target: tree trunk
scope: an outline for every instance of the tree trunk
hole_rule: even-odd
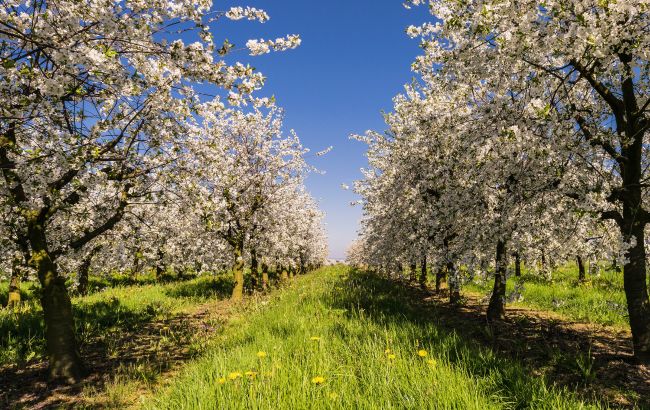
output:
[[[257,255],[255,249],[252,249],[251,252],[251,268],[250,266],[251,271],[252,285],[254,289],[258,287],[260,285],[259,274],[259,263],[257,257]]]
[[[416,263],[412,263],[410,264],[409,277],[409,281],[411,282],[415,282],[417,273],[416,272]]]
[[[164,254],[163,248],[159,246],[157,254],[158,259],[156,264],[156,268],[155,272],[156,276],[156,281],[157,281],[161,280],[165,270],[163,262]]]
[[[307,268],[305,264],[305,257],[302,253],[300,256],[300,263],[298,273],[302,275],[306,274],[307,272]]]
[[[501,320],[505,319],[505,304],[506,284],[507,276],[506,278],[507,259],[505,242],[502,240],[498,240],[496,250],[494,286],[487,311],[487,321]]]
[[[515,256],[515,276],[517,277],[521,277],[521,271],[522,273],[521,266],[521,260],[520,253],[518,252],[516,252],[514,256]]]
[[[138,249],[134,254],[133,258],[131,275],[134,279],[138,274],[140,270],[140,260],[141,250]]]
[[[89,273],[92,257],[93,256],[87,255],[83,260],[78,270],[78,282],[77,291],[80,295],[84,296],[88,294]]]
[[[280,266],[281,274],[281,279],[284,283],[285,282],[289,280],[289,278],[287,269],[283,266]]]
[[[15,307],[19,305],[21,301],[20,284],[22,276],[21,262],[21,258],[15,256],[12,261],[12,272],[9,285],[8,294],[8,298],[6,307],[11,308]]]
[[[460,290],[460,284],[457,272],[456,272],[454,264],[452,260],[448,260],[446,265],[447,269],[447,274],[449,282],[449,291],[450,303],[453,304],[459,303],[461,301]]]
[[[57,267],[47,248],[47,242],[41,224],[31,223],[29,229],[30,242],[32,250],[32,256],[30,262],[37,271],[42,290],[41,302],[44,314],[45,332],[49,365],[49,378],[54,379],[62,379],[69,383],[74,383],[80,380],[85,371],[78,351],[75,333],[72,305],[65,284],[65,278],[58,276]]]
[[[635,239],[635,245],[627,251],[627,260],[623,267],[624,283],[624,288],[626,296],[635,357],[640,363],[650,364],[650,301],[648,295],[646,265],[646,255],[644,245],[644,224],[637,220],[637,212],[638,206],[633,207],[629,206],[629,201],[625,201],[623,209],[624,215],[623,223],[624,227],[623,232],[625,241]],[[640,189],[634,189],[633,197],[640,206],[641,198]],[[626,236],[626,232],[631,233]]]
[[[419,279],[419,283],[422,288],[426,288],[427,278],[427,258],[426,254],[424,254],[421,261],[421,265],[420,270],[421,268]]]
[[[442,284],[445,279],[446,274],[443,268],[439,267],[436,272],[436,292],[440,292],[441,290]]]
[[[242,256],[243,250],[243,243],[237,243],[234,248],[234,257],[235,261],[233,265],[234,286],[231,297],[231,301],[240,301],[243,299],[244,279],[244,261]]]
[[[101,245],[95,245],[90,251],[84,258],[79,268],[78,275],[78,283],[77,292],[81,295],[87,295],[88,291],[89,276],[89,272],[92,261],[92,259],[97,253],[101,249]]]
[[[269,274],[268,272],[269,268],[267,264],[266,263],[262,263],[262,288],[263,290],[267,290],[269,285]]]
[[[578,270],[578,278],[579,282],[585,282],[586,279],[585,268],[583,261],[580,255],[576,255]]]

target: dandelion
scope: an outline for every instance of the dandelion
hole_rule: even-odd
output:
[[[323,384],[325,382],[325,378],[321,376],[317,376],[313,378],[312,378],[311,382],[314,384],[318,384],[316,385]]]
[[[317,336],[314,336],[310,337],[310,340],[313,341],[319,341],[320,339],[321,338]]]
[[[385,354],[387,354],[391,353],[391,349],[387,348],[386,350],[385,348]]]
[[[387,357],[389,360],[394,360],[396,357],[396,355],[394,354],[388,354]]]
[[[266,357],[267,355],[267,353],[263,351],[258,351],[257,353],[257,357],[261,359]]]
[[[222,377],[218,379],[218,384],[225,384],[226,382],[226,378],[224,377]]]
[[[232,372],[230,373],[229,373],[228,377],[230,380],[234,380],[238,378],[241,378],[242,376],[241,372]]]
[[[427,359],[427,363],[430,365],[435,366],[437,362],[435,362],[437,361],[433,359],[429,359],[428,361]]]
[[[252,379],[258,374],[258,373],[254,371],[247,371],[246,373],[245,371],[245,375]]]
[[[422,349],[418,351],[418,356],[422,357],[426,357],[428,354],[428,352],[426,350]]]

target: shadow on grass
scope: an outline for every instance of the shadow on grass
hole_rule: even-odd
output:
[[[592,329],[572,326],[554,319],[530,315],[526,312],[510,308],[507,320],[488,326],[482,306],[457,306],[448,304],[443,296],[437,296],[432,292],[363,272],[353,271],[342,285],[347,291],[334,295],[334,306],[354,311],[362,307],[365,316],[382,325],[409,323],[421,328],[422,340],[445,351],[438,352],[476,377],[490,376],[494,383],[494,394],[506,396],[514,408],[535,407],[544,387],[539,383],[535,383],[531,377],[542,377],[547,385],[555,385],[577,393],[581,399],[592,403],[607,400],[609,405],[620,407],[633,407],[635,400],[642,409],[650,405],[650,381],[648,370],[631,364],[631,341],[627,338],[605,333],[594,333]],[[431,324],[438,330],[431,332]]]
[[[230,296],[234,287],[234,284],[232,279],[221,276],[215,277],[205,277],[193,282],[183,283],[165,291],[165,295],[172,297],[197,298],[195,297],[208,298],[217,298],[222,299]]]
[[[182,273],[174,274],[167,272],[157,278],[154,274],[145,273],[136,275],[119,273],[106,276],[90,276],[88,285],[89,295],[107,288],[150,285],[171,283],[188,281],[197,278],[197,274],[186,274]]]
[[[20,366],[24,366],[26,362],[34,358],[42,357],[45,351],[44,326],[42,311],[38,302],[24,304],[18,309],[14,311],[7,310],[0,312],[0,365],[6,365],[10,363],[16,363]],[[121,330],[132,330],[140,324],[151,320],[158,315],[166,313],[166,307],[156,303],[151,303],[138,310],[129,308],[124,305],[116,298],[111,299],[73,305],[77,337],[82,343],[101,335],[108,329]]]
[[[154,302],[137,309],[130,309],[116,298],[73,306],[78,337],[82,342],[80,348],[82,356],[90,372],[83,382],[72,386],[68,386],[47,382],[47,362],[43,360],[20,363],[16,366],[0,366],[0,408],[29,408],[33,406],[52,408],[75,408],[79,404],[76,400],[83,392],[86,386],[100,390],[105,383],[111,383],[117,380],[130,380],[139,379],[147,383],[154,383],[158,376],[179,361],[186,360],[200,353],[201,346],[199,342],[206,339],[207,335],[223,328],[222,320],[207,316],[208,312],[198,312],[191,316],[182,314],[172,316],[165,306]],[[42,312],[35,309],[29,312],[17,313],[11,321],[0,320],[0,350],[10,348],[27,350],[39,348],[42,355],[45,349],[43,334]],[[24,347],[29,335],[40,342],[39,346]],[[186,288],[187,295],[198,293]],[[203,295],[212,295],[215,290],[206,291]]]

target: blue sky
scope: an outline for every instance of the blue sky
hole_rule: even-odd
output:
[[[311,175],[307,182],[308,188],[326,213],[326,226],[329,238],[330,257],[343,258],[348,245],[355,238],[361,215],[361,208],[349,206],[355,198],[352,192],[342,190],[341,183],[352,184],[353,180],[361,178],[359,169],[366,165],[364,144],[349,139],[349,134],[386,129],[380,111],[390,110],[392,98],[414,77],[409,65],[420,52],[417,40],[410,39],[404,32],[408,25],[430,21],[426,6],[405,10],[400,0],[319,1],[291,0],[250,0],[244,3],[236,1],[216,2],[216,8],[224,10],[232,6],[248,6],[265,9],[272,19],[264,24],[243,21],[233,22],[220,21],[213,31],[217,40],[227,38],[239,47],[249,38],[274,38],[289,34],[300,34],[303,42],[299,49],[255,57],[246,57],[243,53],[235,55],[237,59],[251,63],[267,77],[267,83],[260,96],[275,95],[278,105],[285,109],[285,125],[296,130],[304,145],[316,152],[331,145],[335,148],[324,157],[310,159],[312,164],[324,171],[325,175]]]

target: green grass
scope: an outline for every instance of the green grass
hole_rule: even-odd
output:
[[[424,317],[416,305],[411,304],[409,290],[391,282],[338,265],[297,278],[292,287],[277,294],[268,302],[235,318],[222,333],[210,341],[204,355],[188,364],[180,374],[161,387],[142,406],[148,409],[204,409],[217,408],[240,409],[343,409],[347,408],[374,409],[408,408],[463,409],[521,408],[556,409],[599,408],[597,404],[586,404],[568,390],[552,387],[516,362],[500,356],[472,341],[462,340],[456,333],[437,326],[435,318]],[[419,357],[418,350],[426,350],[426,357]],[[266,352],[266,357],[258,358],[258,352]]]
[[[525,271],[521,278],[523,284],[522,301],[510,303],[507,305],[528,307],[556,312],[570,319],[581,321],[627,328],[629,324],[626,305],[626,300],[623,288],[623,274],[610,269],[602,269],[599,275],[587,275],[587,283],[578,283],[578,274],[576,264],[566,264],[553,271],[552,281]],[[464,289],[489,295],[493,287],[492,279],[486,281],[476,280],[466,285]],[[517,280],[512,276],[507,282],[507,293],[511,293],[515,287]]]
[[[155,283],[147,277],[128,282],[118,277],[110,279],[94,279],[92,289],[104,289],[86,296],[72,298],[78,337],[82,344],[94,341],[110,340],[112,333],[124,330],[132,330],[142,323],[170,317],[211,299],[225,297],[231,292],[232,284],[229,276],[206,276],[178,282]],[[21,364],[42,358],[45,350],[44,329],[41,308],[36,296],[39,290],[32,284],[22,284],[21,289],[24,302],[17,310],[0,309],[0,365],[16,363]],[[8,289],[6,284],[0,284],[0,301],[6,301]],[[98,286],[103,283],[110,287]]]

